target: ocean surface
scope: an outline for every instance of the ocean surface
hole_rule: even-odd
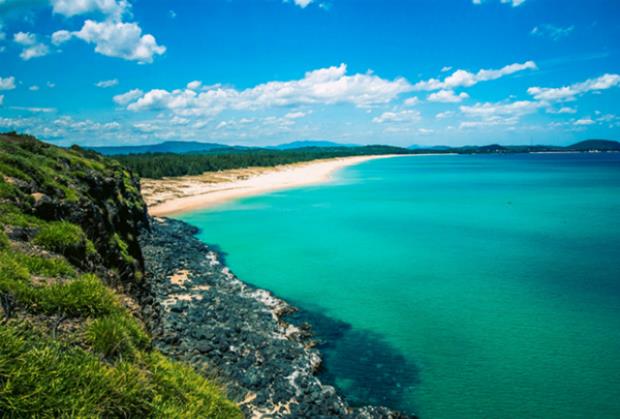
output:
[[[417,413],[423,418],[620,418],[620,154],[533,154],[527,155],[415,156],[371,161],[339,171],[333,183],[248,198],[213,209],[186,214],[178,217],[201,228],[200,239],[218,246],[232,270],[244,281],[269,290],[303,310],[291,320],[312,322],[325,356],[324,380],[337,386],[352,403],[375,403]]]

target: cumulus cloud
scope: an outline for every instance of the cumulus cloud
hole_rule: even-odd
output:
[[[562,27],[549,24],[542,24],[537,26],[536,26],[531,30],[530,34],[534,36],[543,37],[547,37],[555,41],[557,41],[563,38],[568,36],[575,28],[574,26]]]
[[[399,95],[412,89],[411,83],[402,78],[387,80],[370,73],[347,75],[345,63],[340,65],[307,72],[302,79],[287,81],[272,81],[243,90],[220,86],[205,86],[199,91],[187,88],[174,90],[154,89],[131,101],[126,108],[132,111],[140,111],[158,109],[168,110],[181,115],[213,115],[228,109],[237,110],[254,110],[275,107],[322,104],[350,103],[361,108],[388,103]]]
[[[15,79],[14,75],[9,77],[5,77],[7,78],[0,77],[0,90],[10,90],[15,89],[16,85],[15,84]]]
[[[27,32],[16,32],[13,38],[14,42],[23,47],[22,51],[19,57],[26,61],[30,59],[47,55],[49,52],[49,47],[44,43],[40,42],[35,34]]]
[[[4,95],[0,95],[0,106],[3,106],[4,99]]]
[[[415,110],[405,110],[401,111],[396,112],[390,111],[382,113],[380,116],[373,118],[372,122],[377,124],[390,123],[400,123],[415,122],[419,121],[421,117],[419,111]]]
[[[142,96],[144,92],[142,90],[138,89],[134,89],[125,93],[117,95],[113,97],[114,102],[118,104],[119,105],[126,105]]]
[[[469,87],[481,82],[486,81],[495,80],[508,75],[525,70],[532,69],[538,69],[534,61],[527,61],[523,63],[514,63],[503,67],[499,69],[482,69],[475,73],[460,69],[455,71],[449,76],[441,80],[435,78],[419,82],[414,85],[414,90],[425,90],[427,91],[445,89],[443,90],[452,90],[459,87]]]
[[[86,20],[83,25],[80,31],[71,32],[64,30],[55,32],[52,36],[53,43],[57,45],[64,43],[74,37],[95,45],[95,51],[103,55],[121,58],[142,63],[152,63],[154,55],[161,55],[166,51],[166,47],[157,44],[156,39],[150,34],[142,35],[142,30],[138,24],[134,23],[127,23],[108,20],[102,22],[98,22],[91,20]]]
[[[581,95],[589,92],[605,90],[614,87],[620,86],[620,74],[604,74],[602,76],[566,86],[555,88],[530,87],[527,92],[537,100],[550,102],[563,101],[572,101]]]
[[[41,88],[37,85],[31,85],[29,88],[30,91],[39,91],[40,89]]]
[[[69,17],[82,14],[98,12],[111,17],[118,19],[129,10],[130,6],[127,0],[123,0],[51,0],[52,7],[55,14],[60,14]]]
[[[119,83],[118,79],[111,79],[109,80],[103,80],[96,83],[95,86],[101,88],[109,88],[118,85]]]
[[[469,98],[469,94],[462,92],[458,95],[452,90],[440,90],[440,91],[433,93],[428,96],[427,100],[431,102],[453,103],[457,103],[462,101],[465,99]]]

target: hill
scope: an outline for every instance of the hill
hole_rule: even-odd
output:
[[[234,148],[229,146],[215,143],[209,143],[186,141],[170,141],[161,143],[148,145],[128,146],[90,147],[89,149],[105,155],[123,155],[130,154],[153,153],[185,153],[208,152],[215,150],[221,150]]]
[[[581,151],[620,151],[620,142],[611,140],[593,139],[582,141],[567,147],[568,150]]]
[[[313,147],[325,148],[334,147],[358,147],[358,145],[352,144],[343,144],[329,141],[309,140],[304,141],[296,141],[279,145],[267,147],[265,148],[271,149],[284,150],[288,150]]]
[[[199,375],[190,366],[169,359],[153,348],[151,337],[141,319],[141,302],[149,299],[145,284],[143,256],[138,236],[149,224],[137,177],[117,162],[80,148],[64,149],[40,142],[32,137],[0,133],[0,301],[2,320],[0,324],[0,411],[2,417],[196,417],[237,418],[242,416],[237,406],[225,398],[220,387]]]

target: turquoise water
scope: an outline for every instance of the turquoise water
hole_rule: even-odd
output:
[[[325,343],[325,380],[338,386],[352,402],[375,402],[418,413],[422,418],[507,418],[511,417],[578,418],[620,418],[620,154],[545,155],[415,156],[371,161],[340,171],[334,183],[249,198],[206,211],[196,212],[179,217],[201,228],[200,238],[219,246],[230,266],[241,279],[269,290],[303,309],[297,320],[310,320]]]

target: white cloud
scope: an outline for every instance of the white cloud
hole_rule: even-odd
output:
[[[511,7],[517,7],[524,3],[525,3],[526,0],[501,0],[499,1],[503,4],[509,4],[513,6]],[[482,4],[484,0],[472,0],[472,2],[473,4],[478,5]]]
[[[523,100],[506,103],[492,103],[488,102],[484,103],[477,103],[471,106],[460,106],[460,110],[467,116],[482,117],[490,117],[499,115],[506,116],[519,116],[535,112],[538,109],[542,106],[540,103],[532,101]]]
[[[583,82],[557,88],[552,88],[530,87],[527,92],[538,100],[551,102],[558,101],[570,101],[575,100],[577,96],[590,92],[605,90],[613,87],[620,86],[620,74],[605,74],[597,78],[589,79]]]
[[[536,26],[531,30],[530,34],[534,36],[543,37],[547,37],[555,41],[557,41],[569,35],[575,28],[574,26],[562,27],[549,24],[543,24]]]
[[[414,96],[415,97],[410,97],[406,99],[405,98],[404,105],[409,106],[413,106],[419,103],[420,102],[419,98]]]
[[[14,110],[25,111],[35,113],[51,113],[56,112],[56,108],[42,107],[31,107],[17,106],[13,106],[10,108]]]
[[[144,92],[142,90],[138,89],[134,89],[125,93],[117,95],[113,97],[114,102],[118,104],[119,105],[126,105],[142,96]]]
[[[306,7],[314,1],[312,0],[293,0],[294,4],[302,8],[304,8]]]
[[[190,89],[178,89],[170,91],[161,89],[154,89],[146,93],[128,105],[127,109],[134,111],[158,109],[166,109],[180,115],[213,115],[227,109],[238,110],[254,110],[275,107],[317,104],[350,103],[363,109],[375,105],[388,103],[401,94],[411,90],[411,84],[403,78],[391,80],[383,79],[371,73],[347,75],[345,63],[340,65],[307,72],[302,79],[287,81],[272,81],[243,90],[220,86],[204,86],[200,93]]]
[[[401,111],[395,112],[390,111],[382,113],[380,116],[373,118],[372,122],[377,124],[388,123],[399,123],[416,122],[420,120],[420,112],[416,110],[405,110]]]
[[[534,61],[527,61],[523,63],[514,63],[503,67],[499,69],[482,69],[475,73],[460,69],[454,72],[442,81],[438,79],[431,79],[419,82],[414,85],[414,90],[437,90],[442,89],[451,90],[458,87],[469,87],[483,81],[488,81],[498,79],[504,76],[528,69],[538,69]]]
[[[142,35],[142,30],[137,23],[132,23],[116,22],[111,20],[107,20],[103,22],[96,22],[92,20],[86,20],[83,25],[80,31],[71,32],[64,30],[55,32],[52,36],[52,40],[54,44],[58,45],[67,41],[74,37],[89,43],[95,44],[95,51],[106,56],[122,58],[128,60],[136,61],[140,63],[152,63],[154,55],[162,55],[166,50],[165,46],[158,45],[155,38],[150,34]]]
[[[574,122],[574,125],[580,126],[584,126],[591,125],[595,123],[590,117],[585,118],[579,119]]]
[[[15,77],[13,76],[9,76],[11,77],[5,77],[7,78],[0,77],[0,90],[11,90],[16,88],[15,81]]]
[[[437,119],[445,119],[454,116],[454,112],[450,111],[444,111],[446,112],[441,112],[436,114],[435,117]]]
[[[53,11],[53,13],[60,14],[69,17],[82,14],[98,12],[111,17],[118,19],[129,10],[130,6],[127,0],[123,0],[51,0]]]
[[[4,101],[4,95],[0,95],[0,106],[2,106]]]
[[[306,112],[298,111],[296,112],[290,112],[285,115],[285,118],[292,119],[297,119],[305,117],[307,114]]]
[[[48,88],[53,88],[57,85],[55,83],[48,81],[46,84]]]
[[[534,113],[544,105],[544,103],[532,101],[522,100],[523,101],[491,103],[490,102],[482,103],[478,103],[472,106],[460,106],[461,112],[467,117],[474,119],[474,120],[460,122],[460,128],[472,128],[507,125],[516,125],[522,116]]]
[[[447,72],[451,70],[452,68],[452,66],[445,66],[441,68],[441,72]]]
[[[202,86],[202,82],[197,80],[195,81],[189,82],[186,87],[189,89],[193,90],[197,90],[198,89]]]
[[[29,90],[32,91],[36,91],[40,90],[39,86],[37,85],[33,85],[29,87]]]
[[[562,107],[559,109],[555,109],[550,107],[546,109],[546,112],[552,114],[573,114],[577,112],[576,109],[568,107]]]
[[[452,90],[442,90],[433,93],[428,96],[427,100],[431,102],[454,103],[458,103],[465,99],[469,98],[469,94],[462,92],[458,95]]]
[[[101,88],[109,88],[118,85],[119,83],[118,79],[111,79],[109,80],[103,80],[96,83],[95,86]]]
[[[36,35],[32,33],[26,32],[19,32],[14,34],[13,41],[23,47],[23,49],[19,56],[26,61],[30,59],[47,55],[49,52],[49,48],[45,43],[39,42]]]

